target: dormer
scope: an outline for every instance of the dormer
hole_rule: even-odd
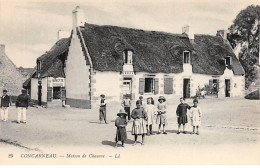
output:
[[[226,56],[225,59],[225,64],[228,69],[231,69],[232,63],[232,57],[230,56]]]
[[[186,50],[184,51],[183,52],[183,72],[188,75],[192,74],[192,70],[191,59],[191,51]]]
[[[190,64],[190,51],[184,51],[183,54],[183,64]]]
[[[124,62],[123,66],[123,70],[122,74],[129,75],[130,75],[134,74],[133,69],[132,60],[133,62],[133,50],[129,49],[127,49],[123,51],[123,62]]]
[[[41,67],[41,61],[39,60],[37,60],[37,77],[39,78],[40,77]]]
[[[133,51],[131,50],[125,50],[123,54],[124,65],[125,64],[133,65],[132,64],[132,59]]]

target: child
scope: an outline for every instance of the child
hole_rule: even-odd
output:
[[[146,124],[147,130],[147,134],[149,137],[150,133],[152,135],[155,135],[152,132],[152,126],[154,123],[154,119],[156,114],[156,110],[154,105],[152,103],[152,98],[150,97],[148,98],[147,99],[147,105],[145,106],[145,110],[147,114],[147,126]]]
[[[127,113],[124,112],[123,109],[120,109],[120,112],[116,115],[118,116],[115,121],[115,125],[117,128],[115,142],[116,140],[115,147],[117,147],[118,140],[119,141],[123,142],[122,143],[122,147],[126,147],[124,145],[124,143],[127,138],[126,128],[125,128],[127,124],[125,117],[126,117]]]
[[[136,145],[137,141],[137,139],[138,135],[142,135],[142,141],[141,145],[144,145],[145,137],[145,135],[147,132],[146,126],[147,114],[141,106],[141,104],[140,100],[137,100],[136,104],[136,108],[132,110],[131,117],[134,119],[132,129],[132,135],[134,135],[135,141],[133,145]]]
[[[167,100],[162,96],[160,96],[158,100],[159,102],[157,106],[157,118],[156,123],[160,125],[159,126],[158,133],[156,134],[160,134],[161,125],[163,125],[163,134],[167,134],[167,131],[166,133],[165,128],[167,124],[167,118],[166,114],[167,106],[165,102]]]
[[[130,113],[131,101],[129,97],[129,95],[126,95],[124,100],[122,101],[122,105],[124,108],[125,112],[126,112],[128,117],[128,121],[132,120],[131,119]]]
[[[187,109],[188,109],[192,108],[187,104],[183,102],[186,100],[182,97],[181,96],[180,101],[181,102],[178,106],[176,111],[178,124],[178,130],[177,134],[180,134],[180,128],[182,123],[183,125],[183,133],[186,134],[185,128],[185,124],[188,123],[187,116]]]
[[[103,94],[101,94],[100,97],[101,98],[100,102],[99,106],[100,104],[99,113],[99,117],[100,123],[104,120],[107,125],[106,116],[106,104],[107,104],[105,99],[105,95]]]
[[[144,107],[143,96],[139,96],[139,99],[141,107]]]
[[[191,121],[191,125],[193,126],[193,130],[192,134],[195,134],[195,127],[197,128],[197,132],[196,134],[199,135],[199,127],[201,123],[201,118],[202,112],[200,108],[200,107],[197,106],[198,102],[198,100],[196,99],[193,100],[194,105],[191,109],[190,115]]]

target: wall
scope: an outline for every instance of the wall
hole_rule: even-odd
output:
[[[86,108],[90,108],[91,104],[90,99],[90,67],[86,65],[86,62],[85,57],[83,54],[81,44],[78,35],[74,34],[73,35],[69,49],[68,56],[66,62],[66,70],[65,68],[66,76],[66,81],[65,79],[66,87],[66,104],[72,106],[70,107]]]
[[[101,94],[104,94],[108,100],[113,101],[119,101],[120,99],[121,88],[120,87],[120,73],[118,72],[104,72],[96,71],[92,76],[92,89],[91,87],[92,93],[92,99],[95,104],[99,98]]]
[[[36,78],[31,78],[31,99],[37,101],[38,101],[38,79]]]
[[[35,101],[38,101],[38,79],[36,78],[31,78],[31,99]],[[47,78],[42,78],[42,103],[45,104],[47,103]]]

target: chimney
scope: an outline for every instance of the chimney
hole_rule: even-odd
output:
[[[58,40],[62,39],[63,38],[67,38],[71,35],[67,32],[62,30],[58,30],[57,34]]]
[[[5,52],[5,45],[4,44],[0,44],[0,51]]]
[[[186,25],[182,27],[182,34],[184,34],[184,33],[188,35],[189,39],[194,40],[194,35],[193,31],[192,31],[190,26],[188,25]]]
[[[84,19],[85,21],[84,17],[84,13],[82,9],[81,10],[79,6],[78,6],[72,11],[73,23],[73,29],[76,29],[76,27],[83,26],[84,26]]]
[[[217,36],[219,36],[226,40],[227,40],[227,30],[218,30],[217,32]]]

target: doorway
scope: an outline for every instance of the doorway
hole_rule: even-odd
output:
[[[225,95],[226,97],[230,97],[230,89],[231,91],[230,86],[230,79],[225,79]]]
[[[130,98],[131,100],[132,96],[132,79],[130,78],[124,78],[123,81],[123,96],[124,98],[127,94]]]
[[[183,97],[186,98],[190,98],[190,79],[184,79],[183,84]]]
[[[53,100],[60,100],[61,98],[61,87],[53,87]]]

